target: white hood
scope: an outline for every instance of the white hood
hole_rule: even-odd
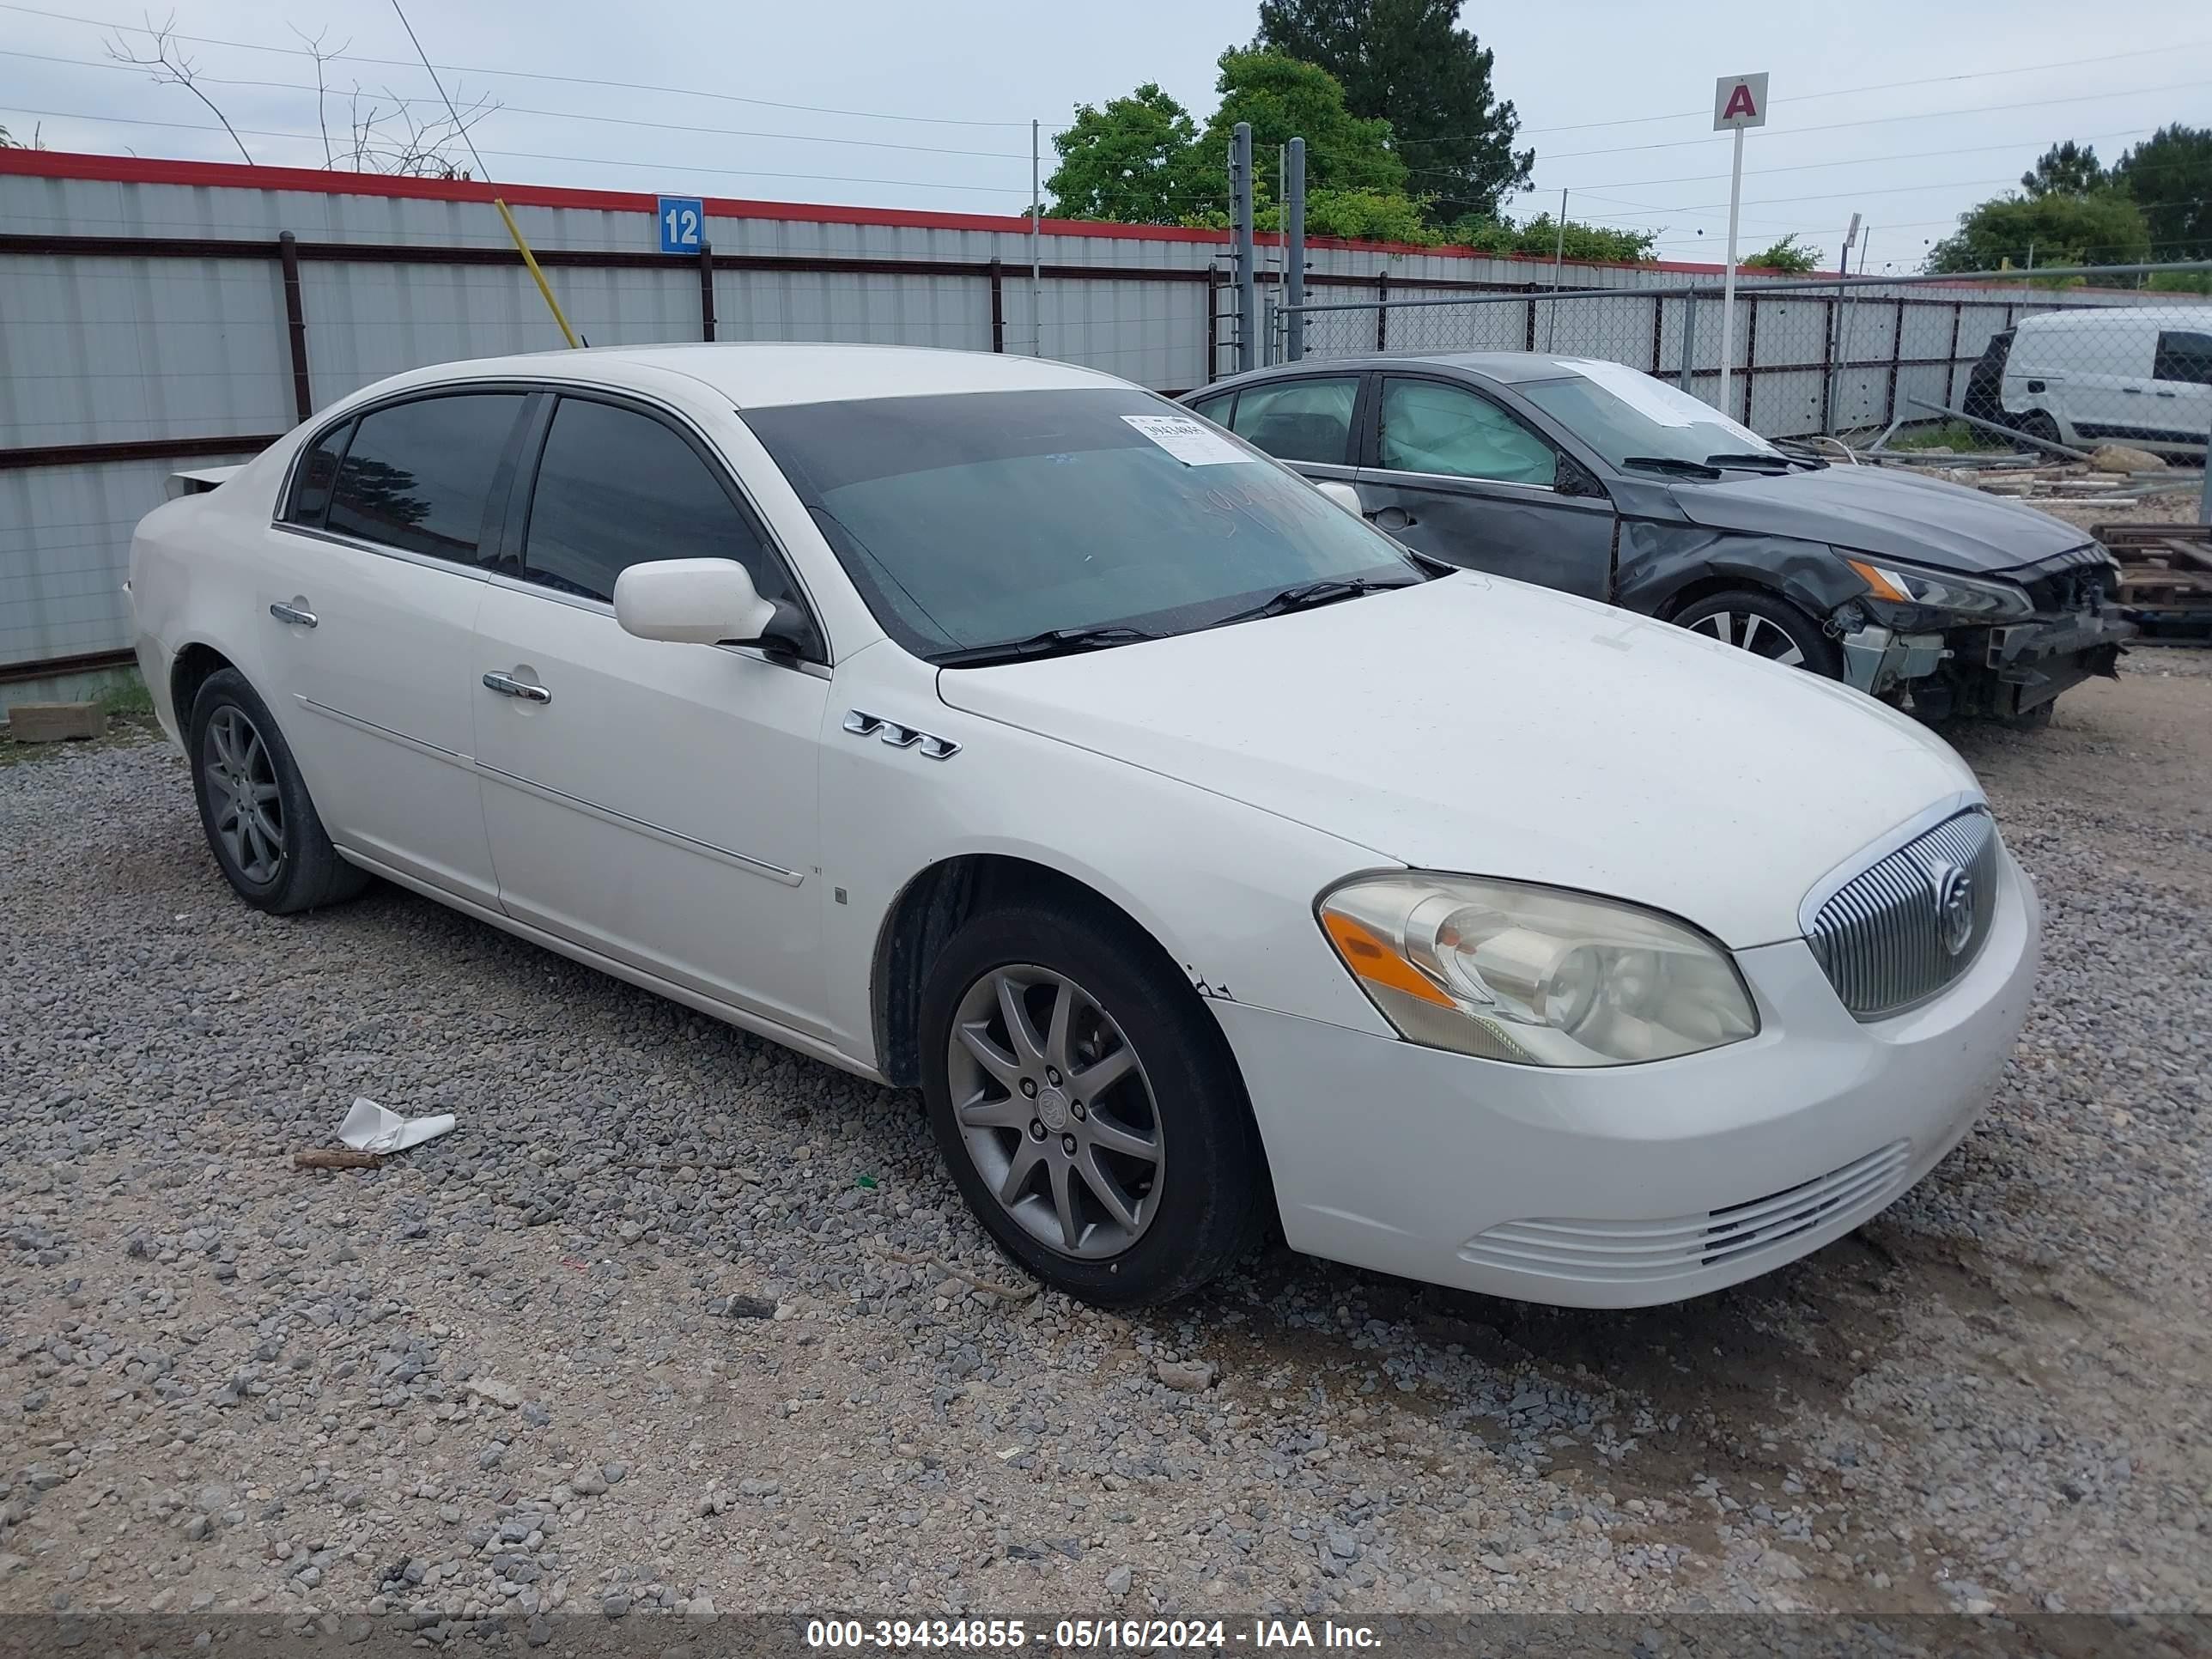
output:
[[[939,672],[939,694],[950,705],[1159,772],[1297,821],[1415,867],[1540,882],[1629,899],[1684,917],[1739,949],[1798,935],[1800,902],[1820,878],[1935,803],[1978,791],[1969,769],[1932,732],[1857,692],[1664,623],[1516,582],[1463,574],[1407,590],[1170,639],[1005,666]]]

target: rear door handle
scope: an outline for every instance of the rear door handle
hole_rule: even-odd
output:
[[[2128,395],[2142,395],[2143,388],[2137,386],[2124,386],[2120,389]]]
[[[318,617],[313,611],[306,608],[304,600],[296,599],[293,602],[271,603],[268,608],[271,617],[283,623],[312,629],[318,626]]]
[[[518,698],[541,705],[550,703],[551,697],[550,690],[541,684],[522,680],[507,672],[494,671],[483,674],[482,682],[486,688],[503,696]]]
[[[2175,392],[2160,390],[2153,394],[2162,398],[2175,398],[2178,395]]]

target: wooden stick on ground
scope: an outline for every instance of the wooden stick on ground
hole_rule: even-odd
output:
[[[349,1149],[308,1149],[295,1152],[293,1158],[295,1167],[300,1169],[373,1169],[380,1167],[385,1156],[375,1152]]]

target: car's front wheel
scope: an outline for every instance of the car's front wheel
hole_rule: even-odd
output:
[[[1841,651],[1812,617],[1780,598],[1747,589],[1711,594],[1686,606],[1672,618],[1677,624],[1784,665],[1801,667],[1830,678],[1841,678]]]
[[[1256,1242],[1267,1181],[1240,1080],[1219,1030],[1150,940],[1105,907],[1041,899],[986,912],[966,921],[939,955],[923,991],[924,1088],[934,1133],[965,1199],[1000,1245],[1048,1284],[1096,1304],[1122,1306],[1164,1301],[1202,1285]]]
[[[218,866],[239,896],[255,908],[276,914],[288,914],[338,902],[358,893],[368,878],[339,857],[326,835],[284,737],[268,708],[242,674],[227,667],[209,676],[196,693],[186,726],[187,750],[202,824]]]

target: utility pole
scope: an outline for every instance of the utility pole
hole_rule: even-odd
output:
[[[1030,234],[1031,276],[1030,298],[1033,327],[1033,356],[1042,356],[1041,266],[1040,246],[1041,219],[1040,149],[1040,122],[1032,118],[1032,202]]]
[[[1305,141],[1301,137],[1292,137],[1287,146],[1285,193],[1285,287],[1287,307],[1285,341],[1286,358],[1292,362],[1302,360],[1304,349],[1304,316],[1306,257],[1305,237],[1306,177]]]
[[[1567,216],[1568,190],[1563,187],[1559,221],[1556,228],[1554,270],[1552,289],[1554,297],[1547,316],[1546,333],[1546,350],[1552,350],[1559,302],[1557,297],[1560,290],[1563,270],[1564,239]]]
[[[1252,133],[1249,123],[1239,122],[1233,129],[1230,161],[1231,233],[1237,272],[1237,363],[1240,373],[1259,367],[1258,351]]]

